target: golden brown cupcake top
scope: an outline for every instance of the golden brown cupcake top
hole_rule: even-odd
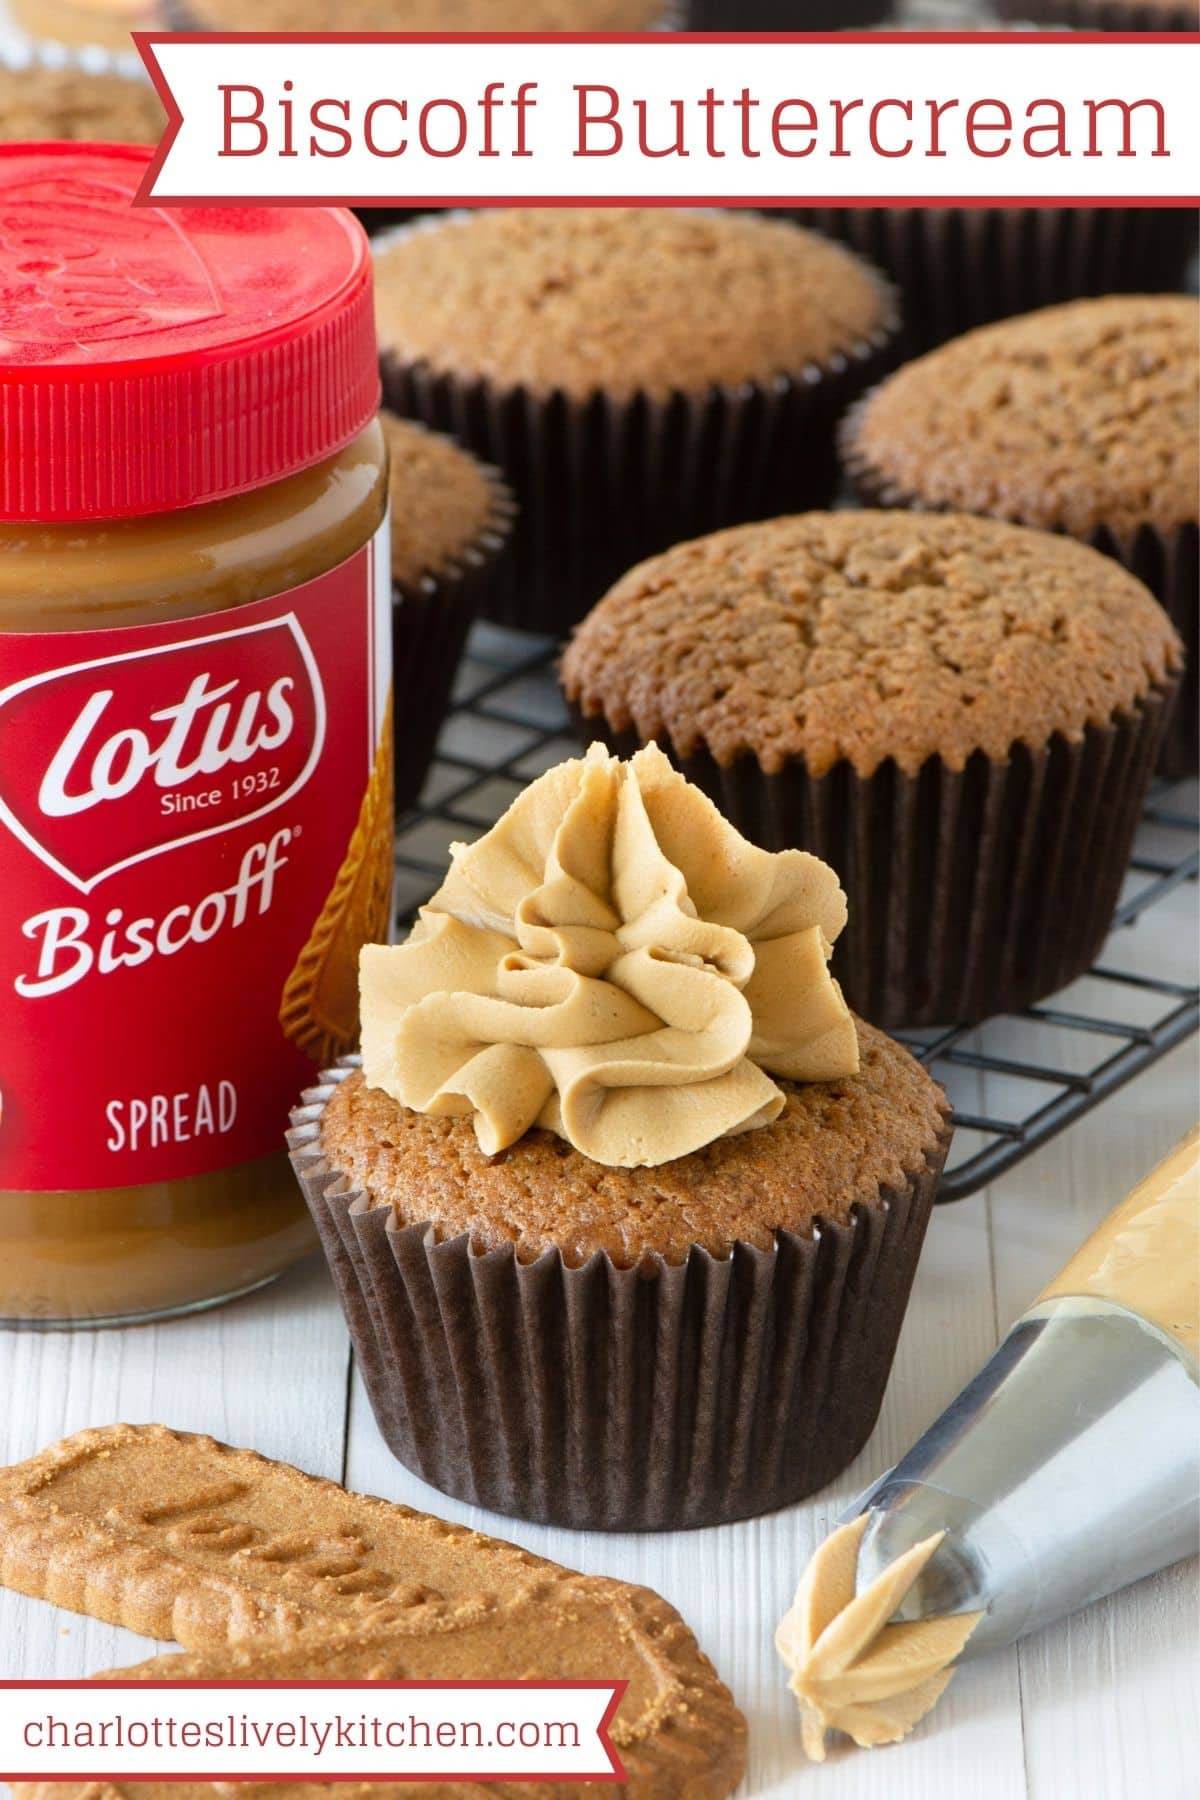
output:
[[[667,0],[256,0],[253,24],[255,30],[419,32],[628,32],[648,29],[663,20]],[[244,0],[186,0],[187,15],[202,29],[238,32],[247,28]]]
[[[655,1168],[617,1169],[596,1164],[555,1134],[536,1128],[496,1158],[482,1153],[469,1118],[433,1118],[404,1108],[355,1074],[339,1086],[323,1112],[321,1148],[331,1167],[344,1173],[378,1205],[392,1206],[399,1224],[432,1223],[441,1241],[469,1233],[480,1251],[514,1245],[522,1262],[557,1247],[572,1266],[601,1250],[620,1267],[632,1267],[651,1254],[680,1263],[694,1244],[723,1257],[737,1241],[769,1250],[778,1230],[809,1236],[818,1218],[845,1223],[855,1203],[877,1203],[880,1188],[903,1187],[934,1149],[944,1122],[944,1097],[939,1087],[903,1047],[861,1022],[859,1074],[828,1083],[784,1084],[785,1109],[771,1126],[718,1140],[702,1150]]]
[[[872,492],[879,484],[916,504],[990,514],[1085,537],[1101,526],[1123,538],[1146,524],[1167,532],[1196,519],[1200,481],[1200,302],[1189,296],[1115,297],[1071,303],[977,330],[900,369],[864,404],[849,435],[851,465],[862,459]]]
[[[1074,541],[979,518],[899,512],[808,514],[739,528],[676,547],[632,570],[584,620],[563,659],[563,687],[586,718],[604,717],[611,729],[669,742],[685,759],[705,748],[723,766],[748,753],[772,774],[797,757],[818,777],[844,759],[864,778],[890,759],[911,775],[934,755],[958,770],[976,750],[1002,761],[1016,742],[1041,749],[1055,733],[1073,739],[1135,703],[1179,665],[1179,643],[1160,605],[1120,564]]]
[[[380,418],[390,455],[390,495],[393,580],[417,586],[424,576],[446,574],[494,528],[500,525],[507,492],[495,476],[452,439],[384,411]]]
[[[840,246],[788,223],[728,212],[657,209],[513,209],[454,216],[408,229],[376,257],[377,313],[383,354],[510,387],[627,396],[640,390],[656,395],[772,379],[847,352],[884,329],[891,313],[891,294],[870,268]]]
[[[107,73],[90,73],[78,68],[52,69],[38,65],[16,68],[0,65],[0,141],[10,142],[48,139],[156,144],[165,129],[165,115],[153,86],[139,79]]]

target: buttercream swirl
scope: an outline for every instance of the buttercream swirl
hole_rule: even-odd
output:
[[[471,846],[454,845],[451,871],[404,945],[365,948],[360,966],[365,1080],[410,1109],[436,1116],[471,1114],[482,1151],[497,1155],[535,1125],[554,1131],[595,1162],[617,1167],[656,1166],[778,1118],[785,1101],[772,1076],[797,1081],[832,1080],[858,1072],[858,1041],[853,1019],[827,967],[833,943],[846,921],[846,900],[834,873],[817,858],[795,849],[774,854],[753,847],[653,744],[625,764],[595,745],[585,759],[562,763],[531,785],[492,830]]]
[[[817,1552],[804,1574],[792,1608],[777,1629],[776,1646],[792,1674],[789,1685],[800,1703],[804,1750],[811,1760],[824,1762],[827,1731],[842,1731],[861,1747],[873,1747],[902,1740],[936,1704],[952,1678],[954,1663],[983,1615],[978,1613],[937,1617],[912,1623],[889,1623],[945,1534],[934,1534],[897,1559],[863,1592],[857,1592],[856,1575],[859,1551],[869,1514],[836,1531]]]

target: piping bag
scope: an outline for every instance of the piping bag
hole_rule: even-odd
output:
[[[823,1761],[827,1730],[842,1730],[864,1747],[899,1740],[929,1711],[949,1683],[956,1660],[1001,1648],[1200,1549],[1200,1127],[1111,1213],[1011,1329],[989,1362],[900,1462],[865,1493],[811,1562],[776,1640],[801,1707],[805,1749]]]

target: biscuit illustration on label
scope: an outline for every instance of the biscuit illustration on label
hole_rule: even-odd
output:
[[[157,1658],[108,1678],[179,1681],[541,1679],[622,1680],[629,1683],[611,1731],[628,1777],[620,1791],[631,1800],[725,1800],[744,1773],[746,1722],[677,1611],[647,1588],[573,1572],[512,1545],[383,1500],[360,1495],[250,1452],[159,1426],[115,1426],[83,1432],[0,1474],[0,1583],[149,1636],[176,1640],[192,1655]],[[171,1788],[199,1799],[217,1789],[199,1782]],[[84,1795],[82,1785],[55,1790],[54,1800]],[[35,1800],[40,1784],[19,1787],[17,1800]],[[538,1790],[522,1785],[512,1798],[536,1800]],[[487,1789],[498,1800],[510,1789]]]
[[[311,935],[284,986],[279,1016],[284,1034],[321,1068],[329,1067],[357,1043],[359,1031],[358,956],[365,942],[386,942],[390,934],[393,885],[394,764],[393,759],[393,705],[389,696],[378,750],[346,856]]]

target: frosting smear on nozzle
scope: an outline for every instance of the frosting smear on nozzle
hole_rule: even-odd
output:
[[[977,1612],[899,1624],[890,1621],[946,1534],[937,1534],[914,1546],[860,1593],[856,1583],[859,1550],[870,1516],[866,1514],[835,1532],[817,1552],[804,1574],[792,1608],[778,1628],[775,1645],[791,1673],[789,1685],[800,1703],[804,1750],[812,1761],[825,1761],[827,1732],[842,1731],[864,1749],[902,1740],[926,1716],[949,1685],[955,1662],[983,1615]]]
[[[454,846],[452,871],[403,945],[367,947],[361,959],[364,1078],[405,1107],[434,1116],[473,1115],[479,1145],[490,1156],[504,1151],[534,1125],[553,1131],[595,1162],[615,1167],[655,1167],[779,1118],[785,1099],[773,1078],[825,1082],[858,1072],[857,1030],[827,963],[848,911],[837,877],[821,860],[795,849],[773,854],[752,846],[653,744],[625,763],[598,747],[533,782],[492,830],[471,846]]]

